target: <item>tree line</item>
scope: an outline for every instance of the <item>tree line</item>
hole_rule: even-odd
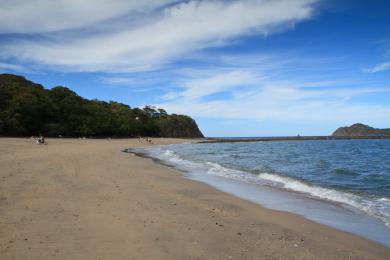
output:
[[[142,108],[132,108],[128,105],[112,101],[108,102],[96,100],[89,100],[81,97],[69,88],[58,86],[51,89],[46,89],[41,85],[30,81],[20,76],[9,74],[0,74],[0,136],[26,136],[42,134],[50,136],[78,137],[82,136],[91,137],[135,137],[140,136],[163,137],[203,137],[195,121],[188,116],[167,113],[164,109],[159,109],[149,106]]]

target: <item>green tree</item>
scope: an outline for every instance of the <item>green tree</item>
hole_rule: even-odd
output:
[[[60,85],[49,90],[22,77],[9,74],[0,74],[0,135],[12,135],[17,136],[36,135],[40,133],[52,136],[90,136],[94,137],[115,136],[122,137],[141,136],[182,137],[199,137],[203,136],[193,119],[187,116],[179,115],[170,115],[163,109],[156,108],[152,106],[146,106],[142,109],[138,108],[132,108],[127,105],[116,102],[107,102],[96,100],[88,100],[81,97],[71,90]]]

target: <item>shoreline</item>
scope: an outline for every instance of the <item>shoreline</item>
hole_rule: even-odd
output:
[[[185,165],[192,162],[184,159],[185,163],[172,162],[167,158],[156,157],[157,154],[162,153],[161,149],[165,150],[164,146],[156,147],[159,152],[148,152],[141,149],[125,149],[124,152],[131,153],[142,158],[146,158],[151,160],[155,163],[168,167],[182,174],[186,179],[200,182],[220,191],[244,200],[252,202],[259,206],[267,209],[296,214],[310,221],[328,226],[344,232],[350,233],[390,248],[390,231],[384,222],[371,216],[359,209],[343,203],[316,197],[309,197],[296,190],[290,190],[267,186],[236,179],[233,179],[223,176],[207,174],[210,168],[202,168],[206,165],[199,165],[195,167]]]
[[[49,146],[38,146],[26,139],[0,138],[0,231],[0,251],[5,259],[50,259],[54,257],[62,259],[88,259],[92,258],[125,259],[132,257],[136,259],[217,259],[263,258],[292,259],[387,259],[390,249],[365,239],[306,219],[295,214],[267,209],[256,204],[217,190],[206,184],[184,178],[181,174],[170,168],[156,164],[152,160],[121,152],[125,149],[141,146],[136,139],[118,140],[73,140],[48,139]],[[189,139],[152,139],[157,144],[180,143]]]

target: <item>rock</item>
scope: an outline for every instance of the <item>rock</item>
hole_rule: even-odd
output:
[[[370,137],[390,136],[390,128],[388,129],[379,129],[371,127],[370,126],[359,123],[346,127],[342,127],[338,128],[335,132],[333,132],[332,136],[343,137],[365,137],[363,136]]]

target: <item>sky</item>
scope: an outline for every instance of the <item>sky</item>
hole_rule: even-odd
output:
[[[61,85],[68,87],[87,99],[113,100],[135,107],[150,105],[165,109],[170,113],[186,114],[194,118],[205,136],[270,136],[329,135],[338,127],[360,122],[379,128],[390,128],[390,0],[222,0],[159,0],[84,0],[80,1],[64,0],[0,0],[0,73],[9,73],[21,75],[48,88]]]

